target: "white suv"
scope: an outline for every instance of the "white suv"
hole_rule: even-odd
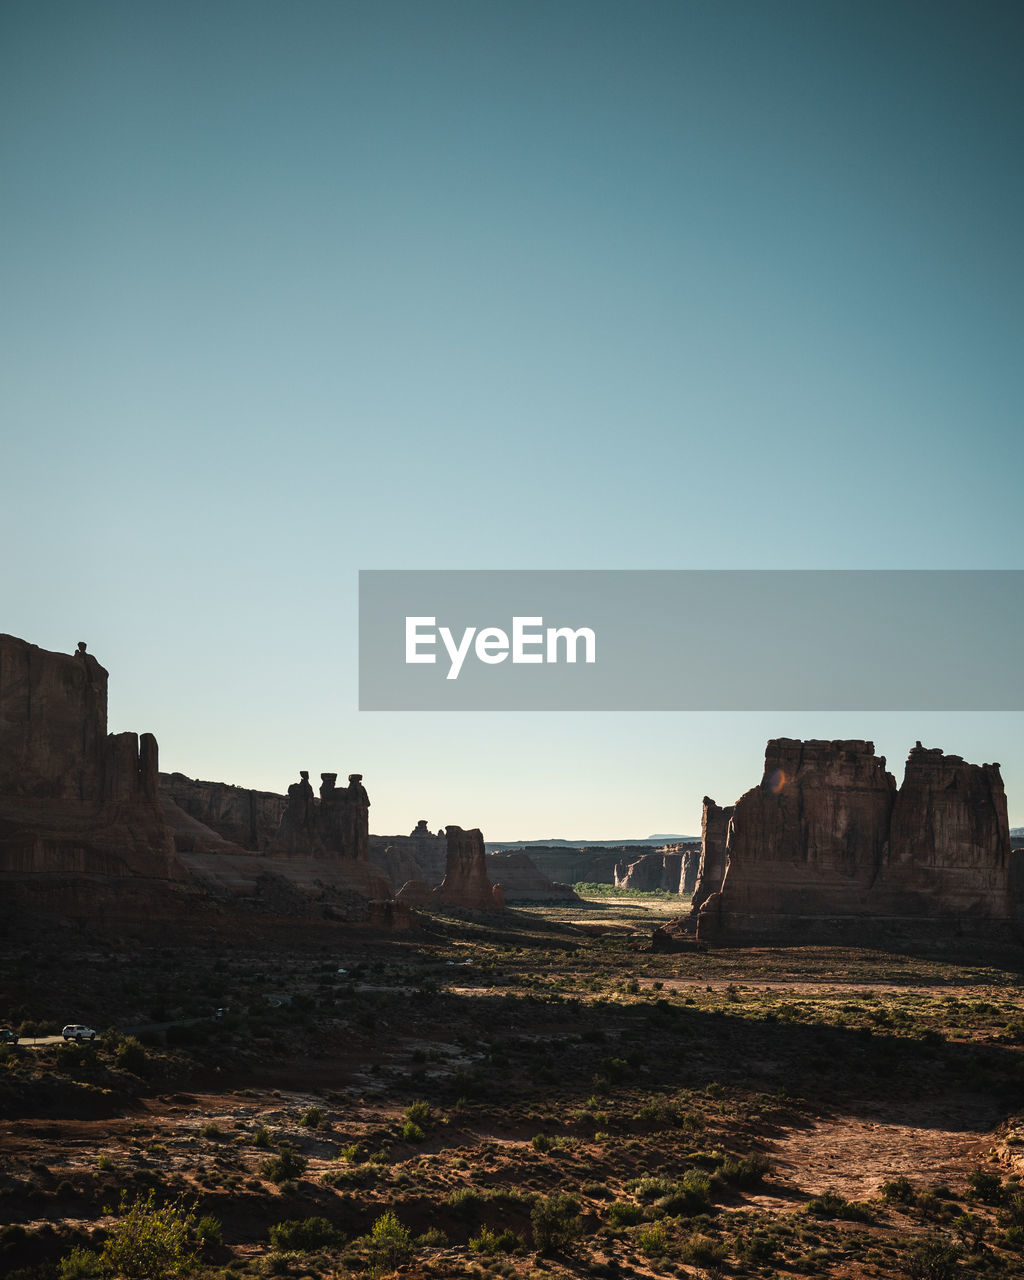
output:
[[[87,1039],[91,1041],[95,1041],[97,1033],[91,1028],[87,1026],[78,1024],[69,1024],[64,1027],[61,1034],[65,1040],[74,1040],[80,1042]]]

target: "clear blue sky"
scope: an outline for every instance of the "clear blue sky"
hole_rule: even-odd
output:
[[[359,715],[356,706],[356,573],[359,568],[1022,568],[1024,9],[1018,4],[542,0],[73,3],[7,0],[0,9],[0,413],[0,629],[66,652],[83,638],[111,672],[111,728],[155,731],[164,768],[282,791],[301,768],[365,773],[374,831],[408,831],[417,819],[482,826],[488,838],[628,835],[699,830],[701,795],[728,802],[758,780],[767,736],[872,737],[897,770],[914,740],[1003,765],[1013,822],[1024,823],[1022,715]]]

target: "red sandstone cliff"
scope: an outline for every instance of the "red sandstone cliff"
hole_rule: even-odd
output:
[[[152,734],[106,734],[108,672],[80,645],[75,655],[55,654],[8,635],[0,635],[0,876],[6,901],[33,904],[40,909],[99,917],[142,905],[159,910],[170,901],[160,886],[180,885],[188,878],[177,857],[159,804],[157,745]]]
[[[835,939],[838,930],[884,927],[905,934],[1010,931],[1016,921],[1009,876],[1010,855],[1005,796],[997,765],[976,766],[919,745],[911,752],[900,791],[869,741],[804,742],[782,739],[768,742],[762,783],[739,799],[728,824],[722,868],[718,826],[712,832],[712,812],[705,803],[705,857],[694,898],[698,936]]]

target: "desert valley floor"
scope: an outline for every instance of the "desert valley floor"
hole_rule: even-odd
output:
[[[90,1276],[128,1218],[169,1202],[184,1226],[179,1258],[203,1276],[628,1276],[1015,1277],[1024,1274],[1024,954],[964,944],[906,952],[846,947],[728,948],[660,954],[647,949],[653,927],[681,909],[679,897],[604,893],[562,905],[516,907],[501,916],[453,910],[422,915],[410,934],[256,921],[224,933],[91,935],[87,923],[59,933],[28,930],[3,940],[0,1016],[20,1030],[20,1044],[0,1048],[0,1274],[31,1280]],[[55,1033],[71,1020],[100,1030],[96,1043],[63,1043]],[[171,1256],[148,1264],[150,1276],[173,1273]]]

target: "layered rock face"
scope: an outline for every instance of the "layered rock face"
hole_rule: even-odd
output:
[[[393,887],[387,877],[370,864],[368,856],[368,798],[360,775],[349,775],[349,786],[337,788],[337,773],[322,773],[319,799],[314,793],[306,770],[284,795],[191,780],[179,774],[162,776],[162,802],[181,860],[195,879],[217,900],[281,915],[318,917],[356,923],[390,922],[393,927],[409,927],[408,910],[384,911],[378,904],[393,899]]]
[[[688,850],[659,851],[644,854],[634,861],[620,861],[615,868],[615,886],[644,892],[663,891],[678,893],[682,891],[681,886],[685,862],[691,856]]]
[[[443,829],[435,834],[429,830],[425,819],[421,819],[409,836],[369,836],[369,859],[372,864],[387,875],[396,889],[414,880],[433,886],[440,883],[444,876],[446,867],[447,845]]]
[[[998,764],[970,765],[957,755],[944,755],[940,749],[927,749],[918,742],[910,752],[892,814],[889,855],[885,869],[884,889],[896,909],[907,914],[918,914],[937,898],[960,917],[975,914],[991,920],[993,905],[1007,894],[1010,848],[1006,796]]]
[[[504,909],[504,894],[499,885],[492,885],[488,876],[484,840],[480,829],[465,830],[450,824],[446,829],[447,850],[445,875],[440,885],[433,888],[421,881],[409,881],[397,895],[398,900],[412,906],[448,905],[477,910],[491,911]]]
[[[763,782],[738,800],[727,828],[724,868],[719,855],[720,815],[705,804],[705,855],[695,895],[698,937],[836,937],[844,928],[856,932],[883,929],[905,934],[1010,931],[1016,913],[1010,890],[1009,834],[1004,790],[997,765],[976,766],[918,744],[911,753],[900,791],[870,741],[799,741],[780,739],[768,742]]]
[[[615,869],[618,863],[635,861],[652,850],[649,845],[625,845],[608,848],[582,845],[578,846],[553,846],[532,844],[523,849],[538,869],[554,881],[571,885],[580,882],[614,884]],[[493,852],[515,852],[519,850],[510,846],[506,849],[496,848]]]
[[[226,852],[224,842],[235,850],[288,858],[336,858],[369,862],[369,800],[360,775],[349,775],[348,787],[337,787],[337,773],[322,773],[318,799],[309,781],[308,771],[301,772],[299,781],[290,785],[285,795],[190,779],[180,773],[160,775],[160,792],[165,814],[173,829],[179,852]]]
[[[14,637],[0,635],[0,904],[23,914],[81,919],[93,926],[130,924],[159,919],[179,922],[200,913],[209,920],[230,905],[277,916],[408,926],[409,912],[373,902],[392,899],[391,885],[367,863],[368,800],[359,775],[350,775],[348,788],[335,788],[336,775],[324,775],[320,801],[314,803],[311,839],[295,858],[265,856],[281,838],[290,798],[165,774],[161,788],[156,740],[149,734],[106,734],[108,674],[81,644],[74,656],[49,652]]]
[[[714,894],[721,889],[726,867],[729,826],[735,808],[718,806],[709,796],[703,796],[701,850],[695,882],[692,891],[692,908],[695,912]]]
[[[578,895],[571,886],[553,881],[538,869],[527,854],[522,852],[488,854],[485,861],[491,884],[501,886],[506,902],[553,901],[579,901]]]
[[[247,851],[266,853],[277,834],[287,805],[286,796],[263,792],[217,782],[210,782],[191,779],[180,773],[159,775],[160,797],[175,806],[203,828],[213,831],[224,841]],[[191,824],[179,823],[175,835],[178,848],[187,852],[202,851],[202,846],[215,847],[215,843]]]
[[[158,801],[158,746],[152,734],[107,734],[107,672],[80,644],[74,656],[50,652],[6,634],[0,637],[0,873],[9,899],[30,900],[43,909],[73,912],[92,906],[96,913],[115,912],[129,901],[125,885],[113,882],[131,880],[134,898],[159,896],[156,885],[185,879]]]

